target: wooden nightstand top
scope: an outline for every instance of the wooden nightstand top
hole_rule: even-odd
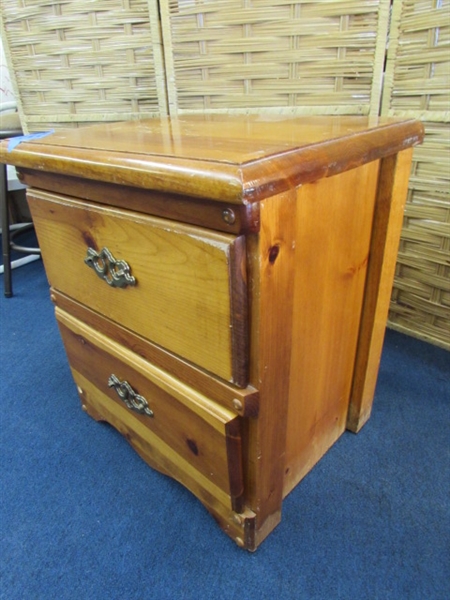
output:
[[[21,167],[131,186],[240,204],[251,203],[299,185],[333,175],[397,152],[420,142],[423,136],[422,124],[413,120],[399,120],[363,117],[289,117],[266,115],[231,116],[227,115],[193,115],[176,118],[101,124],[83,128],[60,130],[44,138],[23,142],[12,151],[7,152],[7,141],[0,144],[0,160]]]

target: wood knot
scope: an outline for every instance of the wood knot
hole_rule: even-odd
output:
[[[199,452],[198,447],[195,441],[191,439],[187,439],[186,442],[190,450],[191,450],[194,455],[198,456]]]
[[[274,263],[278,256],[279,255],[280,247],[277,243],[269,248],[269,252],[268,255],[269,259],[269,263],[274,264]]]

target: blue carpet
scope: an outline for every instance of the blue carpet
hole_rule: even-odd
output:
[[[180,485],[148,468],[113,428],[93,421],[81,411],[53,315],[41,261],[13,271],[14,298],[1,298],[1,513],[1,572],[0,598],[7,600],[94,600],[295,599],[446,600],[450,599],[449,572],[449,452],[450,358],[448,352],[392,331],[387,333],[373,416],[358,436],[347,432],[284,502],[282,522],[254,555],[241,550],[222,533],[198,501]]]

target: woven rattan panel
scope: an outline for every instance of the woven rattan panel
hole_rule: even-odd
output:
[[[415,150],[408,201],[405,212],[405,221],[401,240],[390,313],[390,323],[393,327],[450,349],[450,181],[450,124],[425,123],[426,133],[424,145]]]
[[[424,122],[426,134],[424,145],[415,149],[412,173],[390,313],[390,326],[450,349],[450,99],[450,0],[394,0],[390,41],[383,98],[383,115],[420,117]]]
[[[394,0],[390,36],[390,41],[383,96],[383,110],[385,114],[410,116],[428,121],[450,122],[450,88],[449,84],[450,66],[450,0]]]
[[[280,0],[161,0],[161,9],[170,112],[261,111],[292,112],[306,114],[359,114],[378,113],[389,12],[389,0],[310,1]]]
[[[110,121],[149,117],[166,112],[166,99],[157,0],[105,0],[93,2],[84,0],[61,1],[31,0],[1,0],[2,22],[2,37],[10,68],[10,72],[15,79],[15,92],[23,127],[27,131],[99,121]]]

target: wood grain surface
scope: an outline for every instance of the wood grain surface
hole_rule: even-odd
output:
[[[361,117],[293,117],[271,116],[192,115],[172,119],[150,120],[97,125],[73,130],[61,130],[39,140],[25,141],[9,153],[7,140],[0,143],[0,161],[21,167],[154,190],[240,204],[258,201],[296,186],[341,172],[397,152],[421,141],[424,132],[421,124],[414,120],[401,120]]]
[[[360,323],[370,246],[379,165],[376,161],[353,170],[299,188],[297,199],[296,261],[292,274],[294,279],[294,308],[292,332],[292,347],[287,427],[284,496],[288,493],[324,454],[345,429]]]
[[[189,461],[192,467],[233,498],[239,497],[243,490],[242,467],[242,455],[239,451],[240,430],[239,419],[234,413],[216,404],[175,378],[165,373],[57,308],[56,315],[71,367],[90,382],[102,397],[109,397],[108,405],[116,404],[121,408],[122,415],[133,422],[139,421],[149,432],[152,438],[156,438],[169,447],[185,461]],[[127,381],[134,391],[145,398],[154,415],[139,414],[126,407],[113,388],[108,386],[108,379],[112,373],[121,381]]]
[[[83,405],[90,415],[116,426],[150,465],[180,481],[198,497],[238,545],[253,551],[280,521],[283,499],[347,428],[357,432],[370,415],[383,340],[413,146],[422,140],[423,130],[419,122],[360,117],[190,116],[173,119],[110,124],[56,133],[35,141],[25,141],[9,153],[6,140],[0,144],[0,160],[21,166],[23,180],[33,186],[27,192],[63,338]],[[88,248],[97,253],[104,247],[129,265],[137,285],[113,290],[84,264]],[[111,370],[149,400],[155,419],[132,413],[106,384]]]
[[[408,149],[381,162],[379,182],[376,201],[374,222],[371,240],[370,257],[359,336],[357,354],[355,358],[355,368],[347,424],[348,429],[357,433],[370,417],[380,362],[393,283],[397,254],[403,221],[404,208],[406,201],[408,182],[412,159],[412,149]]]
[[[48,278],[54,287],[114,321],[227,380],[242,386],[247,385],[247,307],[245,273],[241,263],[245,258],[245,239],[200,229],[125,211],[86,204],[63,196],[34,191],[28,194],[29,203],[43,256]],[[106,246],[115,258],[128,262],[137,285],[123,289],[112,288],[84,263],[88,248],[100,252]]]

